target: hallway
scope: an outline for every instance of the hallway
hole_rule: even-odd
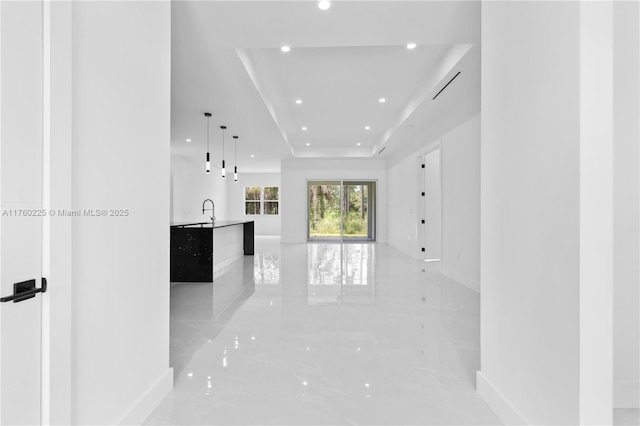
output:
[[[262,237],[256,239],[256,255],[236,262],[212,285],[202,284],[174,284],[171,297],[171,362],[175,376],[175,388],[144,424],[499,424],[501,423],[475,391],[475,374],[480,365],[479,295],[435,271],[436,264],[419,262],[384,244],[280,244],[278,238]]]

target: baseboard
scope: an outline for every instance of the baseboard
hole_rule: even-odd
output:
[[[487,404],[494,412],[504,425],[526,425],[530,424],[523,417],[493,385],[482,373],[481,371],[477,371],[477,391]]]
[[[463,274],[457,272],[443,265],[441,268],[441,273],[446,276],[458,282],[468,288],[476,292],[476,293],[480,293],[480,285],[479,281],[473,279]]]
[[[413,259],[419,260],[419,258],[417,252],[410,250],[405,247],[403,247],[391,241],[388,241],[384,244],[386,244],[408,256]]]
[[[632,409],[636,409],[640,408],[640,383],[631,381],[615,381],[614,384],[613,397],[613,408]]]
[[[151,387],[118,423],[120,425],[141,425],[151,414],[164,398],[173,388],[173,368],[169,368],[167,372],[158,381],[155,385]]]

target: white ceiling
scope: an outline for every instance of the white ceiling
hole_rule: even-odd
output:
[[[365,157],[388,158],[424,143],[442,123],[460,121],[479,101],[479,79],[480,2],[384,1],[344,1],[336,0],[328,11],[320,11],[316,1],[177,1],[172,4],[172,151],[176,154],[204,159],[207,144],[205,112],[212,112],[210,142],[214,165],[218,165],[222,152],[222,135],[219,125],[226,125],[226,157],[228,166],[233,164],[233,135],[238,135],[237,160],[240,171],[251,172],[279,171],[281,159],[300,157]],[[431,99],[459,70],[461,74],[435,99]],[[292,47],[287,54],[280,50],[282,44]],[[418,45],[412,51],[405,47],[410,41]]]

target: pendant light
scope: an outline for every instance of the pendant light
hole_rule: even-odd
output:
[[[237,165],[237,142],[238,136],[233,136],[234,142],[234,182],[237,182],[238,178]]]
[[[207,121],[207,142],[206,163],[206,173],[210,173],[211,166],[210,163],[209,141],[209,120],[212,115],[211,113],[205,112],[204,115],[206,117]]]
[[[224,136],[225,130],[227,127],[223,125],[219,127],[222,129],[222,165],[221,172],[222,178],[225,178],[226,175],[224,153]]]

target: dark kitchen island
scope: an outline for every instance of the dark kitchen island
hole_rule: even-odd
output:
[[[243,255],[254,255],[254,221],[217,220],[213,222],[186,223],[182,222],[171,223],[170,230],[170,282],[212,282],[217,271],[221,271],[228,265]]]

